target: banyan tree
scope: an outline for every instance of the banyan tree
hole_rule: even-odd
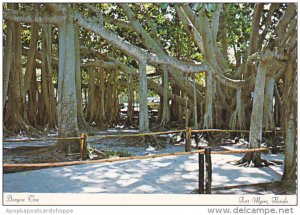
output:
[[[285,167],[283,179],[287,181],[296,179],[297,87],[297,5],[293,3],[235,3],[231,4],[199,3],[99,3],[63,4],[47,3],[37,4],[8,3],[3,5],[3,41],[4,46],[3,63],[3,119],[5,136],[22,132],[35,135],[57,129],[59,137],[79,136],[80,131],[91,132],[95,130],[117,125],[134,126],[134,103],[140,104],[137,125],[140,132],[148,132],[155,128],[171,128],[173,122],[184,127],[232,129],[250,129],[249,138],[250,149],[260,147],[263,131],[274,130],[279,126],[284,131],[285,147]],[[149,91],[160,97],[159,118],[154,122],[150,122],[147,103]],[[268,165],[268,161],[262,160],[259,153],[245,155],[238,163],[257,166]],[[59,149],[65,153],[78,152],[79,147],[76,141],[65,140],[58,143]],[[120,120],[120,94],[128,97],[127,117],[125,121]]]

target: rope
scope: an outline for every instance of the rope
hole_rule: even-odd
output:
[[[26,142],[41,141],[57,140],[79,140],[83,138],[81,137],[66,137],[64,138],[42,138],[38,139],[40,138],[24,139],[15,139],[7,140],[3,140],[3,142]]]
[[[197,150],[189,152],[178,152],[163,154],[140,156],[126,157],[107,159],[98,160],[78,161],[65,162],[49,163],[35,163],[13,164],[3,164],[4,169],[5,168],[12,168],[21,167],[25,168],[44,167],[57,167],[68,166],[84,164],[105,163],[110,162],[108,163],[120,161],[135,160],[151,159],[159,157],[174,156],[178,156],[194,154],[204,154],[204,150],[202,148],[201,150]],[[253,152],[258,152],[267,151],[270,149],[266,148],[258,148],[256,149],[232,150],[230,151],[212,151],[211,154],[235,154]]]
[[[101,135],[91,136],[89,137],[102,139],[104,138],[123,137],[133,137],[146,136],[153,135],[166,134],[177,133],[187,131],[187,129],[180,129],[182,130],[177,130],[161,132],[142,133],[132,134],[121,134],[105,135]],[[81,137],[67,137],[63,138],[44,138],[38,139],[40,138],[24,139],[19,139],[3,140],[3,142],[27,142],[40,141],[59,140],[79,140],[83,138]],[[205,132],[235,132],[248,133],[251,131],[247,130],[230,130],[212,129],[204,129],[200,130],[191,130],[192,133]],[[275,130],[275,133],[284,133],[284,131],[277,131]],[[265,133],[270,133],[274,132],[274,131],[262,131]]]
[[[144,136],[155,135],[162,134],[166,134],[182,132],[186,131],[186,129],[181,129],[183,130],[177,130],[161,132],[142,133],[132,134],[127,134],[107,135],[103,135],[89,136],[92,138],[98,138],[102,139],[104,138],[121,137],[129,137]]]
[[[250,133],[250,130],[229,130],[213,129],[204,129],[200,130],[192,130],[192,133],[203,132],[235,132],[246,133]],[[275,129],[275,135],[277,133],[284,133],[284,131],[278,130],[280,131],[276,131]],[[263,131],[263,133],[273,133],[274,131]]]
[[[271,149],[267,148],[257,148],[255,149],[250,149],[238,150],[222,151],[212,151],[211,154],[232,154],[247,153],[261,152],[265,151],[269,151]]]

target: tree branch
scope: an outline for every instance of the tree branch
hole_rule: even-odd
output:
[[[265,20],[264,27],[264,29],[260,36],[259,37],[258,44],[257,46],[259,51],[262,47],[263,41],[265,39],[266,35],[267,34],[272,23],[272,16],[274,15],[274,11],[278,9],[280,6],[280,4],[278,3],[272,3],[268,12],[268,14]]]
[[[30,23],[34,23],[53,24],[58,24],[64,16],[53,16],[46,12],[42,12],[32,11],[29,13],[27,11],[9,10],[8,10],[3,12],[3,17],[6,21],[7,20],[15,22]]]
[[[288,26],[288,25],[291,21],[297,14],[297,10],[296,12],[297,7],[295,3],[290,3],[290,4],[283,15],[280,19],[275,29],[275,33],[280,36],[283,34],[285,34],[285,30]]]
[[[256,52],[257,50],[257,49],[259,34],[260,20],[262,12],[263,12],[263,3],[256,3],[255,6],[253,15],[252,26],[250,37],[250,45],[248,49],[248,55],[250,55]]]
[[[166,64],[178,69],[184,72],[190,73],[194,73],[206,71],[207,65],[200,65],[184,63],[180,61],[174,59],[168,56],[163,58],[158,56],[138,47],[133,45],[124,39],[108,30],[103,26],[98,24],[90,19],[85,17],[81,14],[79,12],[75,11],[70,8],[65,7],[61,4],[48,4],[47,6],[56,14],[62,13],[71,15],[76,23],[86,29],[91,31],[100,36],[116,47],[120,49],[129,55],[133,57],[139,61],[147,61],[147,64]]]
[[[201,36],[192,23],[188,18],[186,14],[185,14],[183,10],[179,5],[175,4],[175,9],[178,16],[178,17],[182,23],[186,31],[190,33],[190,34],[193,38],[194,42],[195,42],[202,53],[204,53],[204,49],[203,40]]]

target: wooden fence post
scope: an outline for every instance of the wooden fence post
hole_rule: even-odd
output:
[[[206,178],[205,183],[206,181],[206,186],[205,191],[206,189],[206,194],[211,194],[211,190],[212,176],[212,171],[211,154],[211,149],[210,147],[206,147],[205,150],[205,162],[206,174]]]
[[[84,133],[82,133],[81,132],[79,141],[80,143],[80,160],[83,160],[83,155],[84,141]]]
[[[200,141],[199,133],[195,133],[194,135],[195,139],[196,147],[198,150]]]
[[[204,192],[204,154],[200,153],[198,153],[198,157],[199,171],[199,177],[198,186],[199,194],[203,194]]]
[[[84,139],[83,150],[83,159],[86,160],[88,155],[87,150],[87,142],[88,138],[87,134],[84,134],[84,138],[83,141]]]
[[[185,150],[186,152],[190,152],[191,150],[191,128],[187,128],[186,131],[186,135],[185,146]]]

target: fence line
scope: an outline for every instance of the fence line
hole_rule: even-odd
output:
[[[160,132],[143,133],[129,134],[123,134],[101,135],[91,136],[89,137],[102,139],[104,138],[123,137],[130,137],[145,136],[163,134],[168,134],[182,132],[200,133],[201,132],[225,132],[223,133],[230,132],[250,133],[250,130],[232,130],[212,129],[192,130],[191,131],[191,128],[183,129],[182,129],[170,131]],[[23,139],[19,139],[3,140],[3,142],[27,142],[40,141],[59,140],[79,140],[83,138],[84,137],[78,136],[80,137],[64,137],[58,138],[60,137],[54,138],[56,137],[50,138],[39,138]],[[263,131],[263,133],[284,133],[284,131],[279,130],[276,130],[272,131]]]
[[[198,193],[201,194],[205,193],[207,194],[211,194],[212,176],[212,169],[211,154],[226,154],[249,153],[268,151],[275,148],[264,148],[246,149],[240,150],[218,151],[211,151],[211,147],[207,147],[204,149],[191,151],[191,137],[192,133],[209,132],[241,132],[248,133],[251,131],[245,130],[226,130],[214,129],[192,130],[190,127],[185,129],[179,130],[160,132],[142,133],[132,134],[110,135],[101,135],[91,136],[94,138],[103,138],[120,137],[141,136],[145,136],[161,134],[167,134],[181,132],[185,132],[185,137],[186,141],[185,146],[185,152],[177,152],[164,154],[160,154],[141,156],[124,157],[108,159],[94,160],[85,160],[87,157],[87,141],[88,137],[85,133],[81,133],[80,137],[52,138],[44,138],[40,139],[36,138],[32,139],[10,140],[3,140],[3,142],[25,142],[34,141],[57,140],[79,140],[80,150],[80,160],[78,161],[61,162],[51,163],[35,163],[7,164],[3,164],[3,170],[15,168],[21,168],[25,169],[55,167],[59,167],[76,165],[85,164],[108,163],[121,161],[136,160],[151,159],[160,157],[173,156],[178,156],[194,154],[198,154],[199,177],[198,180]],[[278,133],[283,131],[265,131],[265,133]],[[204,180],[204,172],[206,172],[206,176]]]
[[[230,154],[256,152],[268,151],[270,149],[266,148],[246,149],[242,150],[220,151],[211,151],[211,147],[205,147],[204,149],[187,152],[177,152],[165,154],[161,154],[142,156],[138,156],[108,159],[96,160],[82,161],[82,149],[86,141],[86,135],[82,134],[80,135],[85,138],[80,141],[81,146],[81,150],[80,154],[81,160],[79,161],[64,162],[50,163],[12,164],[3,164],[3,169],[16,168],[32,168],[59,167],[76,165],[83,164],[89,164],[102,163],[133,160],[151,159],[152,158],[171,156],[179,156],[193,154],[198,154],[198,165],[199,169],[198,186],[198,193],[201,194],[205,193],[207,194],[211,194],[212,188],[212,167],[211,154]],[[205,181],[204,178],[204,172],[206,172],[205,177]]]
[[[102,138],[100,139],[104,138],[119,137],[129,137],[144,136],[155,135],[162,134],[166,134],[182,132],[186,131],[188,129],[180,129],[182,130],[177,130],[161,132],[142,133],[130,134],[126,134],[110,135],[102,135],[90,136],[93,138]]]
[[[3,164],[4,169],[5,168],[14,168],[21,167],[25,168],[44,167],[58,167],[76,165],[84,164],[105,163],[117,162],[118,161],[137,160],[150,159],[154,158],[170,156],[178,156],[194,154],[204,154],[204,149],[200,149],[202,150],[197,150],[189,152],[177,152],[164,154],[160,154],[141,156],[124,157],[107,159],[96,160],[78,161],[65,162],[49,163],[35,163],[13,164]],[[234,154],[252,152],[258,152],[267,151],[270,149],[266,148],[257,148],[255,149],[236,150],[226,151],[212,151],[211,154]]]
[[[123,134],[103,135],[89,136],[93,138],[97,138],[101,139],[104,138],[123,137],[128,137],[141,136],[145,136],[161,134],[166,134],[182,132],[186,131],[186,129],[180,129],[182,130],[177,130],[161,132],[142,133],[132,134]],[[3,142],[29,142],[38,141],[57,140],[79,140],[84,138],[81,136],[78,137],[70,137],[52,138],[40,138],[22,139],[17,139],[3,140]]]
[[[201,130],[194,130],[190,131],[193,133],[204,132],[224,132],[224,133],[228,132],[233,133],[233,132],[244,133],[250,133],[250,130],[228,130],[224,129],[226,130],[218,129],[203,129]],[[284,133],[284,131],[280,130],[270,130],[268,131],[261,131],[264,133],[275,133],[273,132],[280,133]]]
[[[79,140],[83,138],[79,136],[80,137],[64,137],[58,138],[60,137],[56,138],[55,137],[51,138],[39,138],[23,139],[17,139],[3,140],[3,142],[27,142],[42,141],[57,140]]]

